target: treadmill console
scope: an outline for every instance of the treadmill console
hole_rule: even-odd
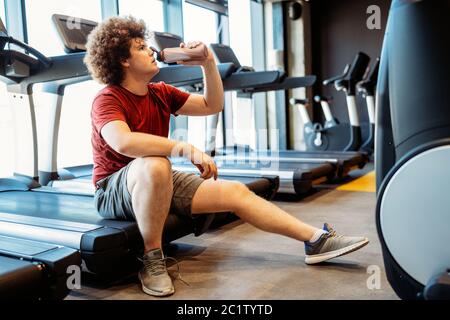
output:
[[[58,34],[63,42],[65,51],[68,53],[81,52],[86,51],[86,45],[88,36],[92,30],[96,28],[98,24],[97,22],[65,15],[55,14],[52,17],[52,18]]]
[[[251,72],[255,71],[254,68],[246,66],[241,66],[240,62],[239,61],[231,47],[228,46],[223,44],[211,44],[211,48],[216,58],[219,63],[233,63],[237,69],[236,72]]]
[[[151,44],[151,46],[155,47],[158,51],[160,51],[166,48],[170,48],[179,47],[183,40],[180,36],[173,34],[165,32],[153,32],[150,38]]]

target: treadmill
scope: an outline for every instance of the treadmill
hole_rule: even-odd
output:
[[[41,183],[54,188],[50,189],[62,193],[74,193],[90,196],[94,196],[94,188],[92,182],[92,165],[86,165],[68,168],[58,168],[57,163],[57,146],[58,130],[48,131],[46,135],[53,138],[45,140],[46,152],[46,161],[39,173]],[[157,82],[161,81],[176,86],[194,86],[203,82],[203,73],[200,67],[194,66],[190,67],[175,65],[173,64],[168,67],[162,68],[152,81]],[[262,175],[256,172],[255,174],[246,176],[238,176],[234,174],[222,175],[221,178],[227,180],[237,180],[247,185],[247,187],[258,195],[266,199],[272,199],[279,187],[279,178],[274,175]],[[66,28],[67,17],[60,15],[54,15],[52,17],[61,40],[67,53],[80,51],[83,52],[86,50],[85,44],[88,33],[73,34],[73,31]],[[60,94],[60,97],[51,99],[59,105],[54,110],[61,110],[64,88],[68,84],[63,82],[61,83],[52,83],[44,85],[44,89],[54,95]],[[232,67],[231,63],[225,63],[218,66],[221,76],[225,77],[231,73]],[[60,114],[55,112],[52,116],[48,118],[50,122],[47,128],[58,128],[59,118]],[[199,174],[197,169],[194,173]]]
[[[216,155],[234,155],[241,159],[256,160],[269,161],[270,158],[279,158],[279,162],[310,163],[334,163],[338,166],[336,178],[344,178],[353,170],[362,169],[367,163],[369,159],[367,154],[363,152],[359,152],[347,151],[343,152],[339,151],[314,151],[310,152],[290,150],[274,151],[237,149],[233,146],[215,150]],[[221,44],[212,44],[211,47],[219,63],[232,63],[234,67],[233,70],[233,75],[240,75],[244,76],[254,72],[251,67],[246,67],[241,65],[233,50],[229,46]],[[296,88],[294,78],[289,78],[282,74],[279,80],[274,83],[258,87],[256,85],[252,88],[234,85],[232,81],[224,81],[224,86],[230,90],[237,90],[244,93],[250,94],[258,92],[264,92],[283,89],[289,89]],[[357,74],[363,74],[367,66],[364,61],[356,59],[353,63],[348,73],[351,76]],[[356,81],[352,81],[348,78],[349,82],[356,83]]]
[[[258,174],[263,175],[272,175],[279,176],[280,182],[280,187],[277,192],[287,193],[291,193],[303,196],[307,194],[312,190],[313,184],[318,184],[335,178],[338,168],[338,160],[333,158],[328,161],[312,159],[309,162],[305,161],[300,162],[296,159],[290,159],[284,162],[280,162],[279,159],[271,158],[268,163],[262,163],[262,159],[241,159],[235,161],[229,157],[223,158],[216,155],[215,159],[219,170],[220,178],[224,175],[233,175],[247,177]],[[234,72],[235,65],[231,62],[227,61],[222,64],[227,64],[227,72],[222,72],[221,67],[222,63],[219,63],[219,69],[224,85],[224,89],[229,91],[240,90],[254,91],[271,88],[275,90],[283,89],[294,86],[297,87],[312,85],[315,80],[314,76],[290,78],[286,77],[284,73],[279,71],[246,72],[238,73]],[[157,50],[161,50],[171,47],[178,47],[182,41],[181,37],[168,33],[160,33],[156,32],[152,38],[152,44]],[[195,173],[199,170],[188,161],[181,159],[172,159],[173,169],[182,171]],[[194,87],[197,91],[201,89],[201,82],[199,87]]]
[[[0,179],[0,235],[56,244],[79,250],[88,270],[94,273],[111,272],[129,255],[131,245],[138,242],[138,226],[126,222],[115,225],[104,223],[95,211],[91,198],[58,193],[50,188],[39,185],[36,117],[32,92],[34,83],[64,81],[73,83],[90,79],[88,72],[83,63],[84,53],[74,53],[61,56],[48,58],[33,48],[7,35],[6,29],[2,29],[0,36],[0,79],[7,84],[8,97],[15,116],[15,168],[14,177],[10,178]],[[81,21],[81,29],[73,31],[89,33],[96,25],[88,21]],[[28,54],[6,48],[10,44],[14,44],[25,50]]]
[[[41,266],[25,261],[0,255],[0,301],[4,300],[25,299],[29,299],[30,294],[37,292],[42,285],[43,276],[41,272]]]
[[[81,258],[79,252],[73,249],[66,248],[50,244],[10,237],[0,236],[0,300],[24,299],[31,300],[57,300],[65,298],[70,291],[67,284],[67,280],[73,271],[68,267],[80,267],[81,263]]]
[[[313,183],[321,183],[328,179],[333,179],[336,174],[337,163],[336,159],[330,159],[330,163],[325,163],[321,159],[319,165],[312,166],[304,163],[299,164],[295,169],[283,171],[258,168],[251,166],[244,171],[234,172],[235,166],[220,166],[220,178],[228,180],[238,180],[244,183],[257,194],[267,199],[271,199],[277,191],[286,192],[292,192],[303,195],[311,191]],[[48,141],[46,150],[47,158],[47,170],[40,170],[40,179],[41,183],[52,187],[59,192],[83,192],[87,196],[92,195],[94,191],[91,183],[92,165],[58,169],[56,152],[57,140],[57,132],[49,132],[47,136],[55,137]],[[203,84],[203,75],[200,67],[188,67],[171,65],[161,69],[159,74],[155,77],[154,81],[162,81],[177,86],[193,87],[198,92],[198,85]],[[240,87],[244,86],[249,89],[255,85],[264,86],[280,79],[280,72],[272,71],[241,75],[233,75],[233,64],[229,63],[218,64],[219,74],[225,79],[235,78]],[[178,36],[168,33],[154,32],[153,45],[159,50],[169,47],[179,46],[182,40]],[[175,169],[182,171],[198,174],[198,169],[188,161],[177,159],[172,159]],[[74,47],[84,49],[79,45],[75,46],[68,41],[69,35],[59,32],[67,50],[73,50]],[[314,77],[296,79],[298,85],[305,83],[309,84],[314,82]],[[57,86],[50,84],[43,88],[52,87],[54,92],[62,92],[64,83]],[[61,109],[62,98],[53,100],[59,102],[59,107],[54,109]],[[57,115],[48,118],[54,122],[59,119]],[[48,128],[57,126],[50,122]],[[289,169],[284,163],[282,168]],[[294,158],[291,162],[297,162]],[[250,80],[246,77],[250,75]]]
[[[40,152],[41,160],[39,164],[39,180],[42,185],[49,186],[51,191],[55,191],[61,193],[72,193],[90,196],[94,196],[94,187],[92,183],[92,172],[93,168],[92,164],[66,168],[58,168],[57,161],[57,154],[58,132],[60,117],[60,112],[63,100],[64,90],[68,84],[67,80],[48,83],[44,85],[42,89],[53,97],[49,100],[54,102],[54,111],[47,118],[48,123],[45,127],[49,129],[42,135],[52,138],[43,140],[40,145],[45,147],[44,153]],[[162,69],[151,81],[158,82],[162,81],[175,86],[193,86],[203,81],[203,73],[200,67],[194,66],[189,67],[177,65],[171,65]],[[86,51],[85,44],[87,40],[88,32],[76,32],[66,27],[67,16],[61,15],[53,15],[52,19],[55,25],[66,52],[82,52]],[[257,194],[267,199],[271,199],[278,188],[278,177],[274,176],[263,176],[259,174],[240,177],[234,175],[222,176],[223,179],[234,180],[238,180],[245,184],[253,191]],[[224,63],[219,66],[219,72],[224,77],[231,73],[232,64]],[[97,25],[94,21],[91,25]]]
[[[47,83],[44,89],[54,95],[53,111],[57,116],[64,91],[65,85],[91,79],[83,62],[84,52],[71,53],[61,56],[48,58],[33,48],[8,36],[4,27],[0,34],[0,77],[7,85],[8,95],[15,114],[17,143],[15,144],[16,162],[14,178],[0,179],[0,235],[50,243],[80,251],[84,270],[109,279],[122,273],[137,269],[138,262],[135,256],[141,254],[143,244],[136,222],[106,220],[101,218],[94,207],[92,193],[76,194],[70,190],[58,190],[52,187],[42,186],[39,182],[36,119],[33,98],[33,83]],[[191,219],[169,213],[165,226],[163,239],[166,244],[185,235],[193,233],[197,236],[205,232],[214,218],[213,214]],[[248,183],[261,192],[270,193],[277,187],[277,176],[268,178],[253,179]],[[80,20],[81,29],[66,30],[75,41],[87,35],[97,24],[87,20]],[[193,67],[175,66],[162,69],[160,73],[170,72],[175,76]],[[16,44],[30,54],[5,48],[7,44]],[[63,28],[68,26],[64,22],[65,16],[55,16],[54,20]],[[57,132],[58,122],[54,122],[48,129]],[[80,37],[72,36],[73,31]]]

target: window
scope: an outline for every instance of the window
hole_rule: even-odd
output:
[[[8,108],[8,98],[6,88],[6,84],[0,81],[0,146],[0,150],[2,150],[2,155],[0,158],[0,177],[12,176],[13,170],[14,155],[13,143],[13,137],[12,116],[10,108]],[[6,25],[4,0],[0,0],[0,17],[5,25]]]
[[[185,0],[187,4],[188,3],[216,12],[220,14],[227,14],[227,4],[228,0]]]
[[[2,155],[0,158],[0,177],[4,177],[11,176],[13,172],[14,166],[14,148],[13,144],[14,140],[13,133],[13,122],[11,109],[9,108],[8,99],[6,88],[6,84],[0,82],[0,150],[2,150]]]
[[[62,106],[60,128],[60,133],[58,143],[58,167],[67,167],[88,164],[92,163],[91,136],[91,121],[90,114],[92,103],[96,94],[103,86],[93,81],[90,81],[69,86],[66,88]]]
[[[58,167],[72,166],[92,163],[92,156],[90,138],[91,129],[90,118],[90,110],[95,93],[99,90],[99,86],[93,80],[66,87],[62,108],[58,147]],[[65,54],[62,44],[54,28],[51,16],[55,13],[101,22],[101,5],[100,1],[82,0],[75,2],[52,0],[26,0],[27,28],[29,44],[48,56],[62,55]],[[34,91],[37,105],[40,101],[46,101],[40,99],[40,91],[37,87]]]
[[[218,41],[217,30],[217,15],[215,12],[184,2],[183,3],[183,18],[184,40],[186,42],[198,40],[204,42],[207,46],[211,43],[215,43]],[[206,150],[206,143],[207,139],[206,135],[207,129],[207,117],[188,117],[188,142],[194,145],[201,150]]]
[[[4,25],[6,25],[5,12],[5,7],[4,0],[0,0],[0,17],[3,22]]]
[[[184,2],[183,5],[183,17],[184,39],[186,41],[190,41],[199,40],[207,44],[213,43],[217,42],[217,14],[213,12],[191,4]]]
[[[163,1],[159,0],[119,0],[119,15],[131,15],[137,18],[143,19],[146,23],[149,30],[154,31],[164,31],[164,26]]]
[[[230,40],[230,45],[233,49],[242,66],[243,65],[250,66],[252,65],[252,46],[251,23],[250,0],[229,0],[229,18]]]
[[[28,42],[29,44],[48,56],[56,55],[60,55],[64,53],[63,47],[54,28],[51,18],[52,14],[63,14],[75,17],[96,21],[101,21],[101,11],[100,0],[93,1],[91,0],[79,0],[74,2],[55,0],[25,0],[26,7]]]
[[[239,60],[240,64],[244,66],[253,66],[252,55],[251,15],[250,10],[250,0],[230,0],[228,3],[230,38],[230,46],[233,50]],[[235,144],[246,145],[256,148],[255,142],[256,140],[253,115],[252,98],[239,98],[234,91],[232,95],[233,133],[233,139]]]

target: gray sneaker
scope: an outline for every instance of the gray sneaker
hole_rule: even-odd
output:
[[[163,254],[161,249],[156,249],[151,251],[144,255],[143,260],[144,267],[139,271],[138,276],[141,282],[142,286],[142,290],[147,294],[154,296],[165,296],[173,294],[175,291],[172,281],[167,271],[166,264],[166,259]]]
[[[305,248],[306,256],[305,260],[306,264],[315,264],[337,257],[353,252],[363,247],[369,243],[369,239],[362,237],[353,237],[338,235],[336,233],[326,222],[323,229],[328,233],[323,234],[315,243],[305,242]]]

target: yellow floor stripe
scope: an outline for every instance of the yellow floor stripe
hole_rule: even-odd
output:
[[[346,191],[368,192],[376,192],[375,172],[373,171],[353,181],[341,186],[337,188],[337,190]]]

